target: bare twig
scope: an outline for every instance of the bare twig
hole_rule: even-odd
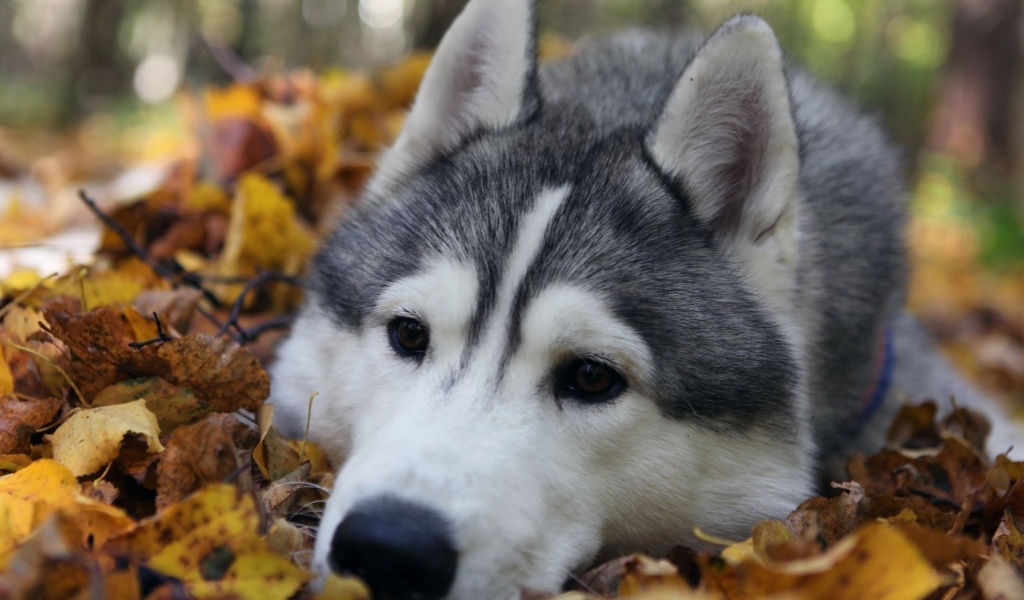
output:
[[[151,258],[146,250],[138,245],[131,234],[119,223],[100,209],[94,200],[84,190],[79,190],[79,197],[94,215],[117,235],[131,252],[150,267],[156,274],[176,287],[183,284],[201,291],[205,299],[218,308],[221,304],[213,292],[203,286],[200,278],[186,271],[175,273]]]
[[[162,324],[157,313],[153,311],[152,315],[155,321],[158,336],[154,339],[137,342],[131,342],[128,344],[130,347],[138,349],[156,343],[160,343],[172,340],[172,338],[165,333],[162,327]]]
[[[93,201],[83,189],[78,191],[80,198],[90,211],[118,236],[129,250],[144,262],[160,276],[172,282],[176,282],[176,276],[157,262],[151,259],[146,251],[137,244],[131,234],[119,223],[100,209],[94,200]]]
[[[224,335],[229,329],[233,328],[243,337],[243,341],[248,341],[249,337],[247,333],[238,323],[238,319],[244,306],[245,300],[249,293],[261,287],[270,282],[281,282],[297,286],[302,286],[299,278],[267,270],[260,272],[256,277],[248,281],[234,302],[227,322],[222,327],[217,335]]]

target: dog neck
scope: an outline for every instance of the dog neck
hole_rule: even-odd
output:
[[[892,347],[891,333],[887,327],[879,337],[875,354],[874,375],[870,385],[866,388],[859,406],[856,425],[858,430],[868,422],[882,404],[891,386],[894,364],[894,355]]]

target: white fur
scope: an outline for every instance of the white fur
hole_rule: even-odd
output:
[[[372,184],[377,190],[454,146],[479,128],[496,129],[513,123],[519,115],[528,74],[533,64],[530,21],[531,17],[530,3],[522,0],[476,0],[467,5],[444,36],[426,72],[415,102],[392,149],[382,157]]]

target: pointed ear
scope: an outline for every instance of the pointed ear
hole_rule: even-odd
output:
[[[797,212],[799,201],[799,152],[781,51],[771,28],[757,16],[743,15],[730,19],[710,37],[681,76],[647,142],[648,151],[659,168],[678,183],[687,195],[697,218],[702,221],[746,273],[754,289],[782,315],[793,312],[798,231]]]
[[[681,76],[648,140],[648,149],[656,164],[687,191],[697,216],[719,237],[756,242],[778,231],[787,215],[793,216],[798,190],[799,155],[781,52],[771,28],[757,16],[743,15],[730,19],[711,36]]]
[[[382,159],[379,170],[387,177],[399,176],[455,147],[467,137],[482,129],[500,129],[528,116],[539,104],[536,88],[536,24],[532,0],[471,0],[443,37],[427,70],[413,106],[394,146]]]

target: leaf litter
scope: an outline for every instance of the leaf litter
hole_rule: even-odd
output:
[[[266,363],[302,297],[296,285],[315,242],[357,195],[380,149],[394,140],[429,57],[420,55],[379,74],[292,72],[205,92],[199,100],[183,100],[201,150],[178,156],[159,187],[144,196],[101,208],[83,195],[106,227],[94,264],[51,279],[20,269],[0,285],[0,598],[370,598],[366,587],[355,578],[329,576],[317,595],[310,588],[309,561],[320,511],[334,476],[318,447],[303,440],[287,440],[273,427]],[[925,598],[966,599],[1024,598],[1024,464],[982,454],[988,423],[963,409],[939,424],[934,401],[905,408],[889,429],[889,445],[875,456],[850,456],[848,481],[834,483],[832,495],[804,500],[786,519],[761,522],[740,542],[620,557],[576,575],[570,590],[558,595],[523,589],[523,599]],[[1006,318],[992,321],[1000,339],[1024,339],[1022,323]],[[1013,367],[995,377],[1011,390],[1024,389]],[[999,361],[985,362],[989,378]]]

